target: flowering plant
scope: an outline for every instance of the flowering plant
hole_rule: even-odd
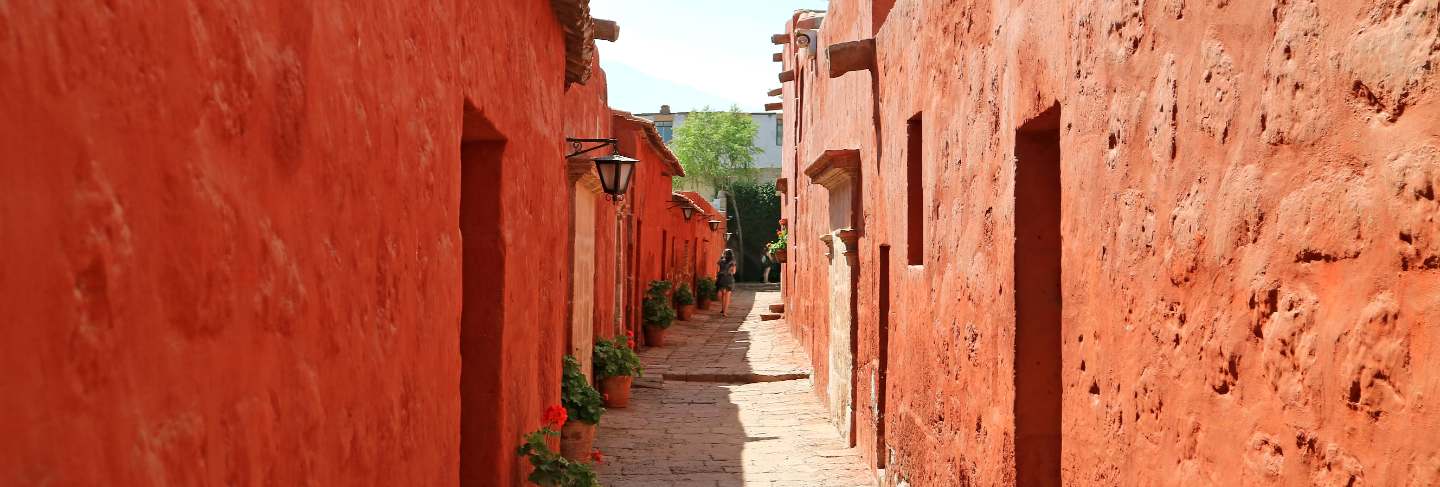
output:
[[[662,280],[651,281],[642,304],[642,318],[646,326],[664,329],[669,327],[675,318],[675,311],[667,294],[673,285],[668,281]]]
[[[767,245],[767,251],[772,254],[784,251],[787,249],[788,237],[788,230],[777,230],[777,239]]]
[[[546,438],[559,435],[558,429],[565,422],[567,415],[565,408],[560,405],[552,405],[546,409],[543,417],[546,424],[540,430],[529,433],[524,438],[524,443],[516,450],[520,456],[527,457],[533,468],[528,480],[533,484],[546,487],[600,487],[596,474],[590,466],[583,463],[569,460],[549,448]],[[599,451],[592,452],[592,458],[599,456]]]
[[[602,405],[601,395],[589,382],[581,370],[581,365],[575,357],[566,354],[564,358],[564,371],[562,381],[562,400],[563,410],[569,418],[588,424],[597,424],[605,410]]]
[[[601,340],[597,341],[594,348],[593,357],[597,372],[602,377],[631,376],[639,376],[644,372],[638,356],[634,351],[633,332],[628,332],[625,337],[617,336],[610,340]]]

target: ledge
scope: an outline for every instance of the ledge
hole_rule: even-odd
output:
[[[830,189],[841,184],[859,179],[860,163],[859,151],[855,149],[847,149],[843,150],[827,150],[803,171],[814,182]]]

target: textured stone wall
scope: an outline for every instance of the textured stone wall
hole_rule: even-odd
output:
[[[563,35],[548,1],[355,4],[261,1],[162,5],[19,2],[0,5],[0,226],[0,306],[5,337],[0,346],[0,484],[15,485],[454,485],[464,472],[466,485],[518,485],[526,468],[513,453],[521,433],[538,427],[541,408],[558,401],[568,279],[567,234],[570,210],[565,178],[563,137],[609,133],[603,75],[566,92]],[[503,166],[496,217],[509,225],[490,229],[504,256],[483,265],[501,296],[489,332],[497,368],[464,367],[491,375],[493,407],[474,409],[472,437],[462,442],[460,320],[462,311],[461,130],[474,120],[478,135],[496,148]],[[613,275],[602,259],[596,277]]]
[[[797,70],[797,81],[785,83],[786,176],[793,186],[783,212],[793,230],[786,296],[789,319],[808,343],[820,377],[825,377],[826,277],[819,239],[828,213],[826,192],[802,173],[824,150],[859,149],[862,160],[864,227],[860,242],[856,415],[858,446],[890,457],[886,475],[918,485],[1001,485],[1015,483],[1015,260],[1015,182],[1016,130],[1048,108],[1059,104],[1062,325],[1053,331],[1061,342],[1061,474],[1067,484],[1094,485],[1236,484],[1427,485],[1440,481],[1440,448],[1435,442],[1436,327],[1440,318],[1440,207],[1434,192],[1440,181],[1440,1],[1210,1],[948,2],[835,0],[821,29],[820,45],[874,37],[879,68],[828,79],[827,59],[786,48],[784,68]],[[892,245],[888,405],[883,419],[888,447],[877,448],[869,377],[879,365],[877,261],[880,245]],[[906,199],[908,191],[923,192],[924,266],[906,266]],[[906,185],[907,120],[923,114],[923,178],[917,188]]]

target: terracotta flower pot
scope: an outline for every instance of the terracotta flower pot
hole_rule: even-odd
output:
[[[779,263],[783,263],[787,262],[787,250],[781,250],[773,252],[774,261]]]
[[[701,298],[697,300],[696,306],[698,310],[709,310],[710,300],[707,298]]]
[[[685,321],[689,321],[693,316],[695,308],[695,304],[679,305],[677,311],[680,320]]]
[[[646,341],[649,346],[658,347],[664,346],[667,329],[651,326],[647,326],[643,328]]]
[[[578,461],[589,463],[589,457],[595,437],[596,425],[575,420],[565,421],[561,431],[560,452],[562,456],[573,461]]]
[[[603,395],[605,406],[609,408],[626,408],[628,405],[633,377],[629,376],[613,376],[604,378],[601,383],[601,391]]]

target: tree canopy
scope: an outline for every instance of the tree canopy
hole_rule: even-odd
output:
[[[750,115],[733,106],[727,111],[712,111],[708,106],[699,110],[690,112],[682,124],[676,129],[671,148],[683,166],[687,176],[708,185],[718,193],[729,190],[736,182],[749,182],[755,179],[754,157],[763,151],[753,143],[758,127]]]

